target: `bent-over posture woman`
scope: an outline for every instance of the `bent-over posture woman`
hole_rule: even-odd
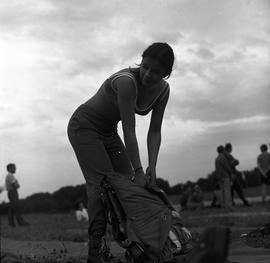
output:
[[[155,183],[156,177],[156,166],[161,140],[161,127],[164,113],[169,96],[169,86],[165,79],[169,77],[172,71],[174,60],[174,54],[172,48],[166,43],[157,42],[149,46],[143,53],[140,65],[136,68],[125,68],[114,74],[105,80],[95,95],[76,109],[71,118],[68,125],[68,136],[75,153],[86,182],[88,199],[89,227],[89,240],[88,263],[95,262],[103,262],[101,249],[103,237],[106,230],[106,219],[104,206],[99,196],[101,180],[108,174],[117,173],[134,174],[134,182],[143,185],[147,182]],[[145,173],[141,163],[135,129],[135,114],[146,115],[151,112],[151,119],[147,137],[148,155],[148,166]],[[121,120],[122,124],[124,143],[122,141],[117,132],[117,124]]]

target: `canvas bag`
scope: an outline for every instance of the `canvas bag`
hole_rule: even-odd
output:
[[[189,238],[180,228],[182,225],[180,217],[171,212],[174,210],[171,204],[162,190],[155,186],[146,188],[131,181],[131,175],[118,174],[116,173],[108,175],[107,181],[111,184],[117,195],[126,216],[126,233],[129,241],[141,244],[144,250],[145,262],[169,262],[173,257],[173,251],[170,247],[174,247],[177,251],[177,241],[174,245],[173,239],[180,236],[181,241],[188,240]]]

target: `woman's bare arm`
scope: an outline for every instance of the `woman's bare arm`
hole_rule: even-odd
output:
[[[117,79],[114,83],[117,89],[117,99],[121,117],[122,125],[124,140],[128,155],[131,161],[134,170],[142,166],[140,158],[138,144],[136,136],[135,127],[136,123],[135,122],[135,113],[136,93],[136,89],[133,82],[130,78],[126,77],[122,77]]]
[[[155,181],[156,177],[155,170],[159,151],[161,142],[161,128],[165,109],[168,101],[169,96],[169,92],[162,102],[157,105],[158,106],[154,108],[152,112],[150,125],[147,137],[148,155],[148,162],[147,175],[151,176],[152,181]]]

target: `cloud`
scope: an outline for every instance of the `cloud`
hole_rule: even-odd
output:
[[[186,119],[216,120],[220,119],[223,120],[230,119],[232,115],[236,118],[243,116],[251,116],[259,114],[269,114],[269,104],[265,102],[269,91],[269,82],[270,64],[265,57],[250,54],[246,51],[241,52],[237,47],[228,51],[226,56],[220,55],[211,56],[210,61],[200,62],[201,55],[189,58],[180,65],[173,73],[173,77],[170,81],[171,85],[171,97],[169,103],[169,108],[170,114]],[[198,54],[192,49],[194,55]]]
[[[206,60],[210,60],[214,58],[215,55],[209,50],[206,48],[201,48],[196,52],[199,57]]]
[[[0,21],[1,35],[0,44],[1,56],[0,69],[5,73],[1,75],[0,104],[1,117],[0,130],[0,138],[3,143],[1,155],[1,164],[12,160],[19,164],[23,189],[22,195],[44,189],[56,189],[66,184],[73,184],[84,181],[66,135],[66,126],[71,115],[76,108],[94,94],[105,79],[111,74],[123,67],[133,66],[140,61],[142,51],[154,41],[165,41],[172,45],[176,56],[174,71],[168,81],[171,87],[171,93],[163,124],[162,144],[158,166],[158,172],[172,183],[176,183],[180,180],[195,179],[212,171],[216,145],[229,140],[235,145],[235,154],[241,158],[241,169],[253,167],[259,143],[269,140],[269,102],[270,40],[269,1],[221,1],[211,0],[147,1],[97,1],[74,1],[29,0],[19,1],[14,0],[0,2]],[[146,128],[149,124],[149,116],[142,119],[138,117],[137,133],[144,165],[147,165]],[[41,180],[42,184],[32,185],[35,175]]]

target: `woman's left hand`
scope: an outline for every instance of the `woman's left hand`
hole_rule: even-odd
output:
[[[156,183],[156,168],[151,166],[148,166],[146,170],[146,174],[145,172],[147,178],[149,179],[148,183],[153,184],[155,185]]]

